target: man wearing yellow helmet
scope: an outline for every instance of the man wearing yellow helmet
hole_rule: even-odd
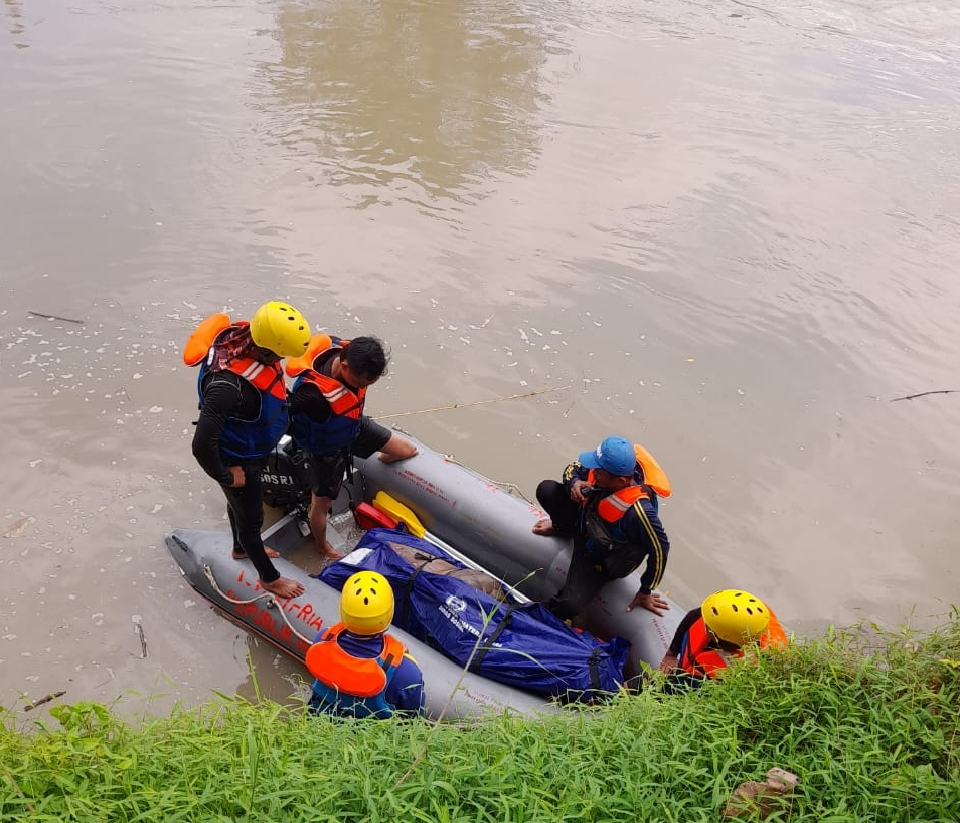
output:
[[[303,584],[281,576],[269,557],[277,554],[265,548],[260,535],[263,522],[263,501],[260,477],[264,461],[284,433],[288,423],[286,386],[280,359],[304,354],[310,338],[310,326],[300,312],[285,302],[271,301],[260,307],[250,321],[233,321],[224,313],[211,315],[193,332],[184,350],[184,362],[191,366],[199,365],[198,386],[200,414],[192,443],[192,452],[203,470],[219,483],[227,500],[234,559],[250,559],[256,567],[262,586],[282,598],[293,598],[303,593]]]
[[[705,679],[714,678],[726,667],[731,659],[743,656],[743,647],[755,642],[762,648],[787,645],[787,637],[773,611],[762,601],[747,591],[735,589],[717,591],[705,598],[701,606],[690,611],[681,622],[667,651],[659,666],[659,670],[670,676],[671,685],[699,686]]]
[[[423,714],[425,699],[422,672],[402,642],[385,632],[394,615],[394,596],[389,582],[381,574],[371,571],[360,571],[350,577],[342,589],[340,605],[341,622],[318,635],[317,641],[308,649],[305,663],[315,678],[310,704],[313,711],[349,717],[387,718],[396,713]]]

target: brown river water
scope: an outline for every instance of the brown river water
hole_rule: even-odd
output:
[[[191,459],[196,374],[180,365],[181,346],[197,319],[224,308],[241,318],[274,296],[292,301],[320,328],[344,335],[378,333],[393,347],[392,373],[371,392],[370,413],[387,414],[555,388],[550,394],[400,418],[408,431],[495,480],[516,482],[525,493],[611,432],[643,441],[669,472],[676,492],[661,510],[673,546],[663,588],[685,607],[718,587],[740,586],[760,593],[799,634],[865,619],[885,625],[934,626],[959,598],[956,557],[960,495],[960,395],[936,394],[891,403],[905,394],[960,388],[960,13],[954,3],[848,0],[753,4],[731,0],[373,2],[252,0],[88,3],[4,0],[0,7],[0,705],[20,709],[26,700],[64,690],[64,700],[99,700],[132,714],[196,704],[215,691],[252,696],[256,688],[281,701],[293,692],[297,667],[215,614],[185,585],[161,541],[173,526],[226,529],[222,495]]]

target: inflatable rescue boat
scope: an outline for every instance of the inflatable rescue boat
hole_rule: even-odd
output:
[[[515,605],[547,599],[563,584],[572,552],[570,539],[534,535],[531,526],[545,514],[535,505],[406,434],[420,449],[417,457],[388,465],[374,457],[355,461],[354,472],[335,503],[327,535],[347,557],[339,563],[357,563],[367,549],[349,553],[364,536],[361,526],[379,526],[395,521],[436,549],[435,554],[484,573],[502,585],[504,600]],[[284,515],[264,533],[264,539],[282,555],[273,562],[282,575],[303,582],[306,591],[298,598],[282,601],[260,588],[253,563],[231,558],[232,540],[227,532],[176,529],[166,536],[165,543],[189,584],[225,616],[301,661],[321,628],[338,623],[340,590],[285,559],[307,539],[306,513],[310,495],[302,470],[302,457],[287,436],[275,450],[263,475],[265,502],[281,509]],[[434,638],[419,639],[394,625],[389,631],[406,644],[424,672],[427,716],[466,720],[509,711],[528,716],[559,709],[557,701],[479,674],[454,661]],[[624,679],[638,675],[642,663],[657,666],[685,612],[672,604],[663,618],[641,609],[625,612],[639,585],[638,572],[606,585],[585,612],[585,630],[598,638],[625,638],[630,648],[622,660]],[[375,511],[380,521],[366,523],[362,513]],[[334,582],[339,575],[326,573],[321,576]]]

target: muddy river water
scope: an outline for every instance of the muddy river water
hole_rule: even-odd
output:
[[[182,581],[161,540],[172,526],[226,529],[222,496],[190,457],[196,375],[180,363],[182,343],[200,317],[223,308],[241,318],[273,296],[293,302],[321,330],[386,338],[394,352],[390,374],[371,392],[370,413],[387,414],[559,388],[533,397],[400,418],[408,431],[494,479],[514,482],[527,493],[609,432],[644,441],[672,477],[675,493],[661,511],[673,545],[663,588],[683,606],[731,584],[761,593],[800,634],[868,618],[883,625],[934,625],[960,597],[956,559],[960,493],[960,394],[904,395],[960,388],[960,13],[954,3],[848,0],[760,3],[708,0],[542,2],[381,0],[62,2],[2,0],[0,30],[0,706],[15,707],[50,692],[112,703],[133,714],[200,702],[214,691],[253,695],[251,664],[262,692],[281,700],[293,692],[295,667],[210,611]]]

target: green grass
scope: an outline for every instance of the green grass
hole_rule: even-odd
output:
[[[923,638],[866,632],[835,633],[737,667],[726,678],[695,692],[670,697],[651,687],[638,696],[622,696],[603,709],[571,711],[533,721],[501,716],[471,727],[396,721],[338,721],[264,702],[258,705],[221,697],[200,708],[130,726],[97,704],[81,703],[54,708],[57,721],[21,734],[9,714],[0,728],[0,821],[391,821],[487,821],[505,823],[544,821],[716,821],[731,791],[743,780],[760,779],[775,765],[798,774],[802,780],[789,819],[798,823],[960,821],[960,622],[956,615],[942,630]]]

